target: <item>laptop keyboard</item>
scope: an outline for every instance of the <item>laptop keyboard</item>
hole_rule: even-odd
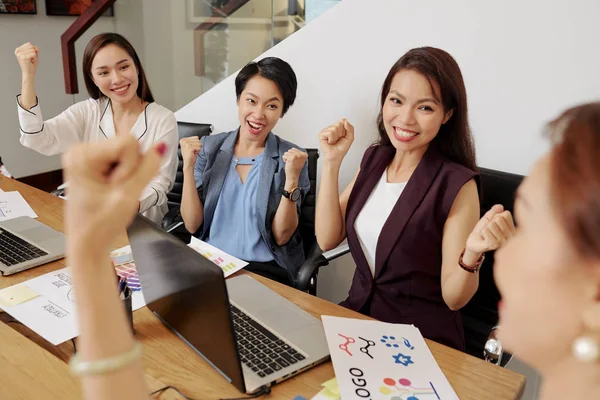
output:
[[[305,358],[297,349],[293,348],[271,332],[236,307],[231,304],[231,309],[233,318],[239,351],[242,363],[251,369],[262,378],[282,369],[305,359]]]
[[[7,266],[11,266],[35,259],[47,255],[47,253],[19,237],[11,233],[0,228],[0,262]]]

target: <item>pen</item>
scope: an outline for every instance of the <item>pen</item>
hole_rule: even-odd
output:
[[[124,278],[120,278],[119,283],[119,290],[120,298],[123,299],[124,299],[124,294],[127,286],[126,281]]]

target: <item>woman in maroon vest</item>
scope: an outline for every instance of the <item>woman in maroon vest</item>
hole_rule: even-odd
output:
[[[410,50],[395,63],[384,82],[381,95],[381,108],[377,121],[380,138],[377,143],[366,150],[356,175],[340,196],[338,186],[340,165],[354,138],[354,127],[344,119],[322,131],[319,136],[323,158],[322,174],[316,212],[316,233],[318,242],[323,250],[334,248],[347,237],[351,252],[357,266],[348,297],[341,305],[383,321],[416,325],[425,337],[464,351],[464,335],[459,310],[471,299],[478,287],[478,268],[486,251],[497,249],[514,233],[514,226],[510,213],[497,205],[479,221],[479,179],[476,169],[474,146],[468,123],[466,92],[461,72],[455,60],[443,50],[427,47]]]

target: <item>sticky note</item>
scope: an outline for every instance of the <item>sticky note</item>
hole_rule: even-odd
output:
[[[332,394],[339,397],[340,396],[340,392],[336,378],[333,378],[323,383],[322,386],[324,387]]]
[[[313,396],[311,400],[341,400],[341,396],[332,394],[327,388],[322,389],[317,395]]]
[[[126,254],[118,255],[112,257],[113,265],[116,266],[124,264],[133,262],[133,257],[131,253]]]
[[[12,307],[35,298],[39,296],[39,294],[23,284],[19,284],[5,289],[0,292],[0,305],[3,307]]]

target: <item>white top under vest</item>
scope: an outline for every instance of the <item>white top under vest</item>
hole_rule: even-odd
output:
[[[386,169],[357,217],[354,226],[356,232],[363,252],[371,270],[373,276],[375,272],[376,249],[379,237],[384,225],[391,213],[407,183],[387,183],[387,169]]]

